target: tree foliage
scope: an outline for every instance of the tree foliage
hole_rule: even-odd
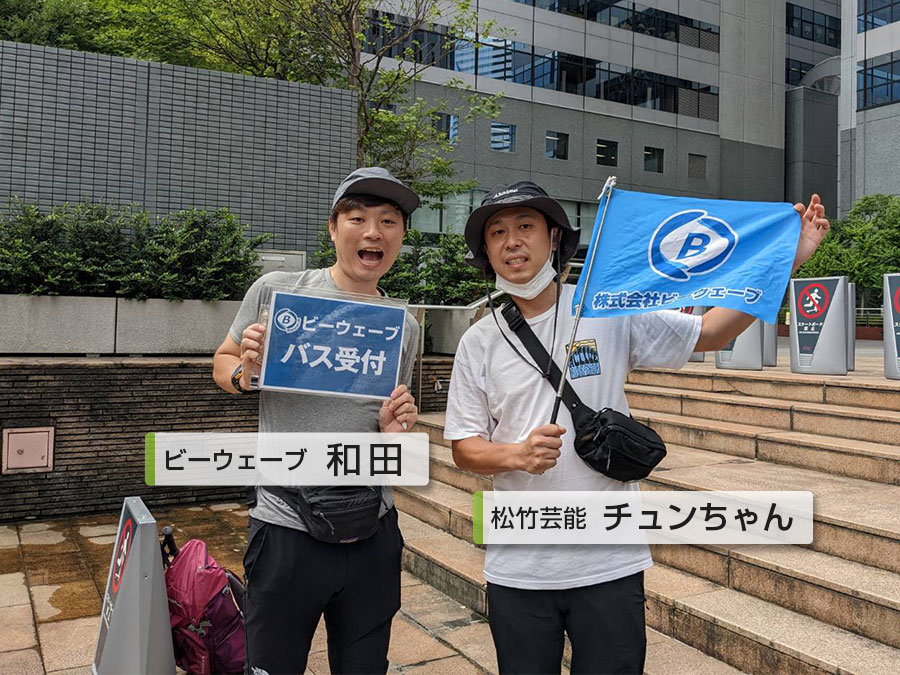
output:
[[[0,220],[0,288],[9,293],[56,295],[96,295],[115,294],[119,287],[119,278],[126,265],[128,246],[125,232],[144,226],[146,214],[129,206],[117,210],[107,205],[84,202],[73,205],[66,204],[53,208],[49,214],[42,214],[36,206],[13,199],[8,216]]]
[[[132,240],[129,270],[121,279],[120,294],[136,299],[161,298],[173,300],[190,298],[204,300],[240,299],[248,287],[259,275],[256,247],[268,239],[269,234],[248,238],[237,218],[226,209],[207,211],[191,209],[166,216],[157,226],[147,226],[136,231]]]
[[[413,304],[454,305],[467,305],[485,294],[484,282],[477,270],[465,263],[466,245],[462,235],[453,232],[441,234],[436,247],[426,246],[425,236],[420,230],[410,229],[403,240],[405,250],[401,251],[392,267],[380,281],[379,285],[389,296],[406,299]],[[322,228],[319,239],[319,248],[313,256],[314,262],[312,266],[318,268],[331,266],[335,261],[333,244],[327,234],[327,228]]]
[[[900,197],[878,194],[864,197],[857,201],[845,218],[832,224],[831,230],[812,258],[799,269],[796,276],[803,277],[836,276],[847,275],[850,281],[856,283],[860,306],[876,306],[880,304],[883,290],[883,274],[900,271]]]
[[[0,0],[0,39],[111,55],[158,61],[186,66],[211,67],[215,64],[193,48],[176,17],[156,10],[154,0]]]
[[[268,235],[248,238],[236,217],[225,210],[210,212],[191,210],[168,215],[157,226],[151,223],[146,213],[133,205],[118,207],[100,203],[85,202],[56,206],[47,214],[41,213],[37,207],[14,199],[7,216],[0,218],[0,288],[5,293],[41,295],[110,296],[120,295],[131,298],[201,299],[206,300],[239,299],[259,273],[256,248]]]
[[[408,249],[401,252],[393,265],[385,276],[380,280],[379,285],[389,296],[406,299],[412,304],[430,304],[431,290],[425,282],[423,271],[427,268],[429,252],[425,245],[424,235],[420,230],[410,229],[404,239],[404,244]]]

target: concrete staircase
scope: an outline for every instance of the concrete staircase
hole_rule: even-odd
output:
[[[669,445],[669,454],[641,489],[754,489],[811,490],[815,495],[815,540],[810,546],[653,546],[655,566],[646,573],[648,647],[647,673],[791,673],[900,673],[900,390],[900,383],[770,373],[740,373],[690,367],[682,372],[647,370],[632,373],[625,388],[634,417],[654,427]],[[422,414],[417,429],[431,435],[431,484],[422,488],[394,488],[405,540],[404,565],[411,572],[478,613],[487,614],[482,549],[472,543],[472,491],[491,489],[492,479],[458,470],[442,437],[443,414]]]

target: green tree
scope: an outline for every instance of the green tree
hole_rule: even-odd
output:
[[[327,221],[317,232],[317,250],[313,253],[313,258],[309,266],[316,269],[331,267],[336,261],[336,254],[334,245],[330,237],[330,231]]]
[[[429,251],[424,269],[423,280],[425,285],[429,290],[428,303],[443,305],[467,305],[485,295],[485,284],[480,272],[465,263],[465,256],[468,250],[463,235],[449,231],[441,236],[436,247]]]
[[[200,53],[193,50],[190,42],[184,38],[184,31],[175,18],[154,9],[155,0],[0,0],[0,39],[92,52],[201,67],[212,65]]]
[[[247,237],[244,226],[226,208],[211,212],[192,209],[168,215],[156,226],[146,224],[136,230],[132,239],[129,272],[122,277],[120,294],[131,299],[162,298],[173,300],[192,299],[208,300],[240,299],[259,274],[257,247],[268,239],[269,235]]]
[[[8,215],[0,221],[0,288],[9,293],[56,295],[110,295],[116,293],[120,277],[125,268],[128,249],[127,232],[144,227],[147,218],[144,212],[130,205],[118,209],[106,204],[85,202],[56,206],[47,214],[42,214],[37,206],[13,199]]]
[[[425,247],[424,236],[420,230],[410,229],[405,236],[403,244],[410,248],[399,254],[394,264],[385,276],[380,280],[379,285],[389,296],[407,299],[413,304],[425,304],[430,296],[431,289],[425,283],[425,270],[427,263],[429,250]]]
[[[221,68],[247,74],[349,89],[358,95],[355,113],[357,122],[357,165],[382,165],[410,184],[430,202],[438,202],[448,195],[471,189],[475,181],[456,181],[452,162],[453,142],[434,122],[435,113],[454,114],[463,122],[499,115],[501,94],[487,96],[471,92],[458,79],[444,83],[442,98],[428,101],[412,94],[413,87],[428,67],[448,64],[457,45],[465,45],[471,55],[480,37],[495,28],[494,21],[480,23],[468,0],[398,0],[390,5],[393,15],[378,11],[378,0],[239,0],[223,3],[212,0],[144,0],[157,3],[180,28],[194,50]]]
[[[900,197],[877,194],[864,197],[857,201],[844,219],[833,223],[829,234],[812,257],[796,272],[798,277],[836,276],[845,275],[857,285],[858,304],[862,307],[874,307],[880,305],[883,289],[883,274],[900,270]]]

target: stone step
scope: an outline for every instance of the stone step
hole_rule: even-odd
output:
[[[750,594],[895,647],[900,647],[900,575],[797,546],[683,546],[659,545],[654,547],[654,559],[733,589]],[[426,488],[396,487],[395,498],[399,510],[472,544],[472,497],[465,490],[432,481]],[[684,459],[685,464],[696,462],[695,453]]]
[[[451,443],[443,438],[445,412],[432,412],[430,413],[420,413],[417,421],[413,428],[413,432],[426,433],[431,443],[444,446],[450,449]]]
[[[647,645],[644,675],[739,675],[741,671],[698,650],[653,629],[647,628]]]
[[[633,384],[712,392],[725,392],[757,397],[772,398],[795,402],[820,403],[893,411],[900,410],[900,383],[882,379],[857,376],[843,377],[793,374],[768,370],[756,372],[741,372],[712,369],[705,365],[689,363],[678,371],[659,369],[646,369],[631,371],[626,382]]]
[[[765,427],[687,417],[680,415],[635,409],[631,411],[636,419],[653,427],[668,444],[674,444],[817,470],[833,474],[900,486],[900,443],[877,443],[847,439],[838,439],[823,435],[794,431],[772,430]],[[428,434],[433,444],[449,447],[450,443],[443,439],[443,413],[427,413],[420,416],[416,430]]]
[[[707,654],[749,673],[887,673],[900,671],[900,650],[874,641],[752,596],[656,563],[645,575],[648,625]]]
[[[770,430],[787,430],[840,438],[900,445],[900,413],[895,410],[871,410],[858,407],[817,403],[802,403],[728,393],[706,392],[645,385],[627,384],[625,388],[630,408],[711,420],[757,426]]]
[[[893,648],[748,595],[657,563],[645,575],[648,626],[748,673],[796,672],[801,673],[888,673],[900,670],[900,650]],[[400,513],[400,524],[406,543],[403,555],[404,566],[421,579],[479,613],[486,613],[483,551],[405,513]]]
[[[650,477],[642,482],[642,489],[735,490],[808,490],[814,493],[814,541],[808,548],[842,558],[900,574],[900,487],[841,476],[836,476],[809,469],[780,465],[757,460],[730,458],[717,453],[670,444],[668,454]]]
[[[651,547],[655,561],[715,582],[721,586],[745,593],[896,648],[900,647],[900,575],[797,546],[735,546],[727,547],[705,546],[656,545]]]
[[[488,476],[484,476],[464,471],[458,468],[452,459],[452,452],[449,447],[432,442],[430,446],[430,478],[465,491],[470,494],[480,490],[492,490],[492,479]]]
[[[635,409],[630,410],[635,419],[653,427],[666,443],[679,445],[817,470],[826,473],[900,486],[900,445],[845,439],[797,431],[772,430],[761,426],[711,420],[669,413]]]
[[[680,416],[633,411],[636,419],[653,425],[669,445],[669,454],[660,466],[644,484],[659,489],[732,490],[811,490],[816,496],[816,507],[813,549],[850,560],[894,572],[900,572],[900,524],[900,488],[849,477],[831,475],[814,470],[753,460],[758,428],[730,423],[687,419]],[[416,429],[429,433],[433,443],[446,444],[442,437],[443,413],[431,413],[420,416]],[[667,427],[674,419],[676,431],[689,431],[674,438]],[[721,453],[743,456],[746,460],[730,458]],[[704,447],[711,447],[718,452],[703,451]]]

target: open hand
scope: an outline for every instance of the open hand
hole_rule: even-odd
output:
[[[801,215],[801,230],[793,267],[793,272],[811,257],[826,235],[831,223],[825,218],[825,211],[818,194],[813,194],[807,207],[798,202],[793,208]]]

